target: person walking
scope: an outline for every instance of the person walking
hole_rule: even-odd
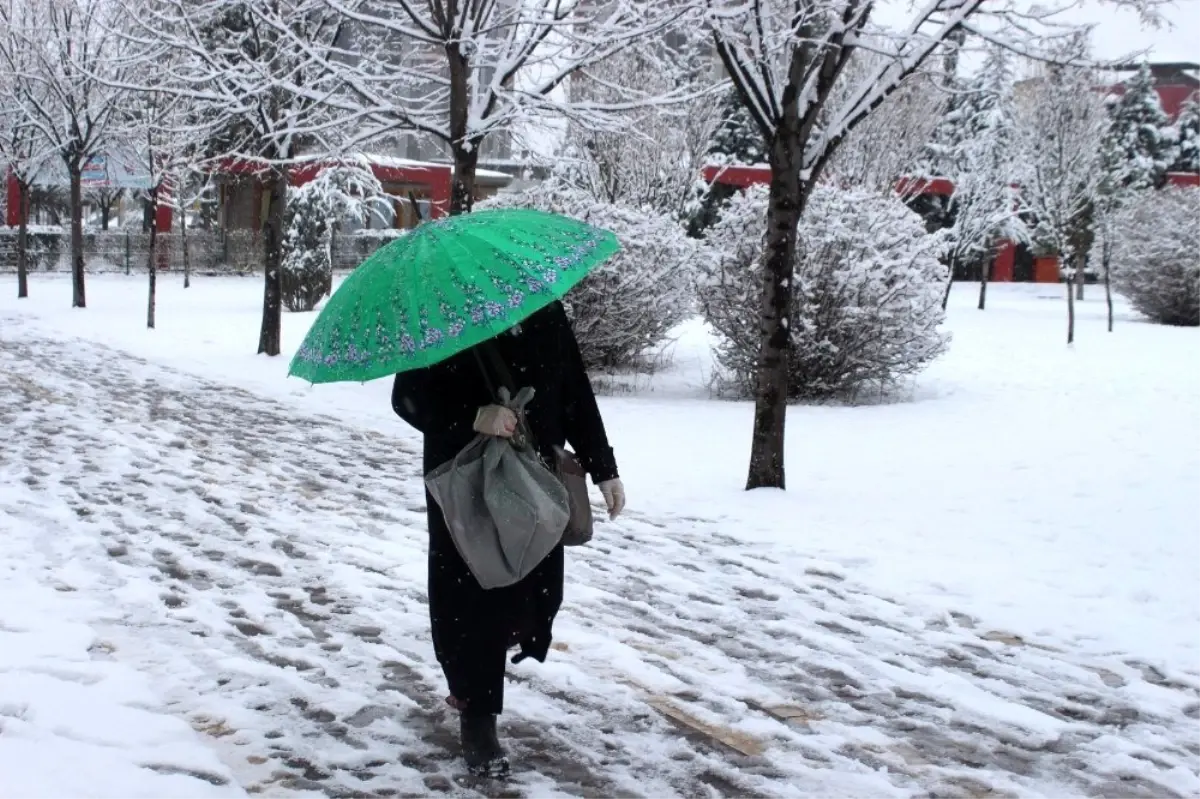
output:
[[[520,647],[512,662],[531,658],[543,663],[551,645],[553,623],[563,601],[564,553],[561,543],[527,577],[510,586],[484,591],[458,552],[440,508],[427,493],[429,544],[428,598],[434,649],[449,686],[448,704],[460,712],[463,755],[471,774],[502,778],[511,768],[497,734],[497,716],[503,712],[505,669],[510,648]],[[615,519],[625,508],[625,493],[601,415],[569,320],[561,302],[553,302],[498,337],[477,347],[490,347],[508,369],[518,388],[531,387],[536,393],[526,409],[527,425],[543,459],[553,464],[555,448],[569,444],[604,497],[610,517]],[[423,461],[426,474],[454,457],[479,434],[509,438],[516,432],[518,420],[512,410],[496,404],[490,387],[504,384],[504,375],[483,373],[494,359],[482,357],[478,351],[468,350],[428,367],[400,372],[395,375],[391,401],[394,412],[424,435]]]

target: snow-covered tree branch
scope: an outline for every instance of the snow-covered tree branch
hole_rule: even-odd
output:
[[[949,178],[954,186],[947,210],[953,221],[948,231],[951,280],[954,268],[964,263],[978,264],[980,268],[980,292],[978,308],[984,310],[991,262],[996,245],[1002,238],[1023,243],[1029,237],[1020,215],[1015,181],[1019,170],[1015,161],[1013,84],[1015,80],[1010,55],[1003,49],[991,46],[981,69],[952,98],[949,110],[939,126],[930,148],[939,176]]]
[[[654,51],[664,45],[655,41],[642,42],[573,76],[570,93],[575,102],[619,103],[628,86],[639,85],[645,97],[667,96],[687,80],[694,88],[694,98],[667,105],[653,104],[612,114],[618,130],[596,129],[576,121],[567,125],[567,144],[555,158],[555,179],[572,185],[599,201],[646,209],[677,219],[682,218],[706,159],[706,153],[721,121],[721,108],[716,99],[720,84],[711,73],[707,44],[696,33],[677,32],[672,61],[681,68],[675,73],[656,68],[661,64]]]
[[[353,120],[345,117],[341,83],[327,65],[343,54],[342,44],[349,31],[346,16],[317,0],[133,0],[139,25],[133,38],[144,52],[160,51],[170,54],[156,71],[157,81],[140,89],[168,94],[186,102],[193,136],[207,143],[207,163],[249,174],[262,183],[268,207],[262,217],[264,256],[264,304],[258,351],[272,356],[280,352],[281,298],[281,263],[288,190],[288,168],[300,155],[325,153],[338,148]]]
[[[754,431],[748,488],[785,486],[783,451],[785,424],[788,338],[787,331],[798,227],[809,196],[845,140],[934,55],[943,51],[945,43],[968,27],[982,37],[1014,50],[1033,51],[1048,36],[1063,32],[1054,28],[1057,13],[1072,5],[1068,2],[1049,9],[1011,0],[920,0],[910,5],[906,20],[892,24],[882,22],[878,4],[867,0],[705,0],[706,18],[720,60],[767,144],[772,176],[769,194],[760,317],[761,341]],[[1149,18],[1161,3],[1155,0],[1113,0],[1115,4],[1136,8]],[[863,69],[850,69],[857,62],[867,64]]]
[[[896,191],[899,179],[919,173],[926,148],[948,99],[947,95],[930,76],[918,74],[912,76],[873,114],[850,134],[834,155],[825,171],[825,176],[838,185],[862,187],[882,194]]]
[[[1094,208],[1103,180],[1101,153],[1109,122],[1102,98],[1096,91],[1097,79],[1093,69],[1053,65],[1044,66],[1026,85],[1017,102],[1015,134],[1021,205],[1033,219],[1032,241],[1040,251],[1061,257],[1067,281],[1068,311],[1068,345],[1074,341],[1074,295],[1070,278],[1082,272],[1091,241]]]
[[[17,238],[17,254],[18,298],[28,297],[28,217],[31,187],[48,160],[57,156],[25,110],[27,104],[45,102],[38,94],[44,89],[34,78],[37,44],[26,35],[25,27],[30,9],[29,3],[6,0],[0,15],[0,125],[4,129],[0,139],[0,155],[17,186],[19,227]]]
[[[121,88],[133,66],[129,41],[117,32],[126,20],[116,3],[104,0],[8,0],[0,4],[0,23],[5,29],[0,57],[13,72],[12,109],[58,157],[67,172],[70,187],[71,247],[74,307],[86,307],[83,246],[83,171],[89,160],[100,155],[124,119],[128,90]],[[18,56],[13,50],[22,50],[26,56]]]
[[[576,97],[569,90],[570,77],[604,62],[635,44],[665,32],[689,11],[686,3],[648,3],[626,0],[601,3],[565,2],[561,0],[442,0],[428,4],[408,0],[370,0],[360,3],[324,0],[329,7],[356,25],[342,58],[323,57],[323,61],[346,89],[340,112],[370,121],[362,128],[359,139],[413,131],[446,143],[455,165],[451,213],[470,210],[475,198],[475,172],[482,142],[490,134],[559,115],[590,129],[611,129],[622,112],[688,97],[688,89],[647,89],[640,81],[624,87],[618,98]],[[669,47],[658,52],[658,70],[671,56]]]

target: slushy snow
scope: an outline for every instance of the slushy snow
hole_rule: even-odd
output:
[[[515,667],[502,728],[518,763],[513,795],[1130,795],[1200,796],[1200,548],[1193,497],[1200,472],[1200,339],[1194,331],[1144,325],[1122,306],[1114,334],[1105,333],[1099,291],[1082,305],[1077,346],[1066,349],[1061,288],[992,285],[986,313],[972,309],[972,286],[956,288],[949,313],[953,349],[903,395],[862,407],[801,406],[789,410],[788,492],[742,492],[753,408],[707,398],[713,367],[702,325],[681,328],[671,371],[651,378],[601,378],[603,408],[632,501],[628,518],[600,525],[594,544],[569,553],[567,597],[550,662]],[[255,279],[197,278],[186,292],[171,274],[160,280],[158,330],[143,329],[144,278],[89,276],[89,309],[71,311],[69,280],[35,273],[29,300],[16,301],[12,277],[0,278],[0,419],[9,435],[0,451],[0,797],[466,794],[485,789],[464,781],[428,633],[419,437],[391,414],[388,382],[314,387],[285,378],[287,360],[254,357],[262,285]],[[314,315],[285,316],[284,349],[293,352]]]

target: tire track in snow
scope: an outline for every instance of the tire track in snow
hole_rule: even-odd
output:
[[[464,782],[454,754],[454,721],[441,705],[441,679],[428,642],[424,586],[424,512],[418,455],[411,439],[381,439],[335,420],[292,414],[262,398],[143,363],[96,345],[27,338],[0,342],[0,424],[23,433],[0,451],[0,474],[36,500],[0,506],[43,525],[66,574],[85,569],[112,593],[115,654],[156,673],[176,710],[213,739],[249,790],[349,796],[469,794],[494,787]],[[600,528],[594,545],[570,553],[568,595],[555,656],[547,666],[516,668],[503,727],[520,770],[504,795],[794,795],[820,793],[925,796],[1025,795],[1034,790],[1101,796],[1194,795],[1197,685],[1134,662],[1090,664],[981,629],[965,615],[927,618],[825,571],[778,559],[768,546],[740,544],[701,520],[634,517]],[[671,722],[647,701],[664,700],[695,722]],[[733,749],[695,730],[696,722],[728,733]],[[56,508],[69,509],[70,533]]]

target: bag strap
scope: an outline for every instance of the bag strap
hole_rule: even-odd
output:
[[[487,340],[471,349],[489,392],[492,396],[494,401],[499,401],[498,389],[494,376],[499,378],[500,386],[508,389],[510,396],[516,396],[518,390],[510,370],[498,350],[493,340]]]
[[[501,388],[507,389],[509,396],[515,399],[519,394],[511,371],[500,354],[494,340],[489,339],[472,348],[472,352],[489,393],[497,404],[503,404],[494,376],[499,376]],[[517,414],[520,426],[528,444],[534,452],[540,452],[522,408]]]

